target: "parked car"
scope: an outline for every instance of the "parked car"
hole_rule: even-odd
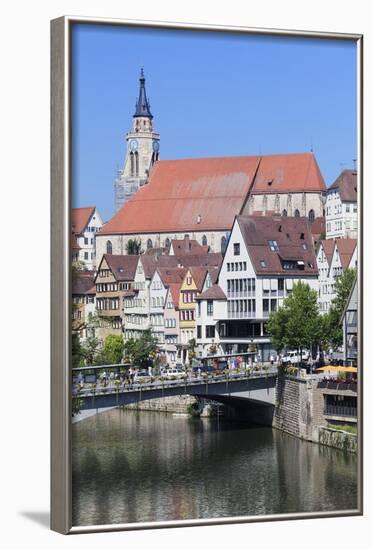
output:
[[[172,368],[168,368],[161,371],[161,376],[171,379],[174,378],[182,378],[186,377],[186,373],[183,369],[174,367]]]
[[[136,383],[140,382],[142,383],[146,383],[151,381],[151,378],[146,370],[142,370],[135,373],[134,378],[134,382]]]
[[[300,354],[296,351],[289,351],[287,352],[286,352],[282,359],[282,363],[285,365],[291,365],[289,364],[295,365],[301,363],[305,363],[309,360],[310,356],[309,352],[307,351],[303,351],[301,356],[300,358]]]

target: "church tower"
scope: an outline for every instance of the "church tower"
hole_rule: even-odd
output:
[[[147,97],[146,93],[144,72],[141,68],[139,93],[133,118],[132,129],[126,134],[126,155],[123,169],[118,171],[117,177],[114,183],[115,195],[115,211],[119,210],[127,200],[137,192],[139,188],[147,183],[150,170],[152,166],[159,158],[159,151],[160,135],[153,130],[153,116],[150,110],[150,103]]]

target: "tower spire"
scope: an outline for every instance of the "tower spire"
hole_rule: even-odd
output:
[[[139,82],[140,80],[140,86],[138,99],[136,103],[136,109],[134,117],[146,117],[152,120],[153,116],[150,110],[150,105],[146,95],[145,82],[144,71],[141,67],[140,77]]]

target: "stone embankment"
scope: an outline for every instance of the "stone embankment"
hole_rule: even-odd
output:
[[[289,375],[279,368],[276,389],[276,399],[272,426],[289,434],[302,439],[352,452],[357,452],[357,438],[355,434],[333,428],[324,412],[324,400],[326,394],[349,395],[356,396],[356,392],[347,388],[335,390],[319,387],[318,381],[308,377],[300,378]]]

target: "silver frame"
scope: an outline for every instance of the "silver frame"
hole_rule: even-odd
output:
[[[245,27],[208,25],[85,17],[66,16],[51,21],[51,529],[64,534],[146,529],[286,520],[363,515],[363,343],[362,339],[363,303],[363,253],[362,227],[363,219],[363,132],[362,125],[363,103],[363,35],[359,34],[253,28]],[[358,131],[358,244],[359,248],[358,269],[358,363],[360,369],[358,384],[358,506],[355,510],[341,511],[285,514],[258,516],[243,516],[219,519],[188,520],[88,526],[72,526],[71,437],[71,400],[70,396],[71,380],[71,280],[70,259],[71,161],[70,135],[71,131],[71,29],[75,23],[145,27],[268,35],[292,36],[350,40],[356,42],[358,55],[357,68],[358,104],[357,109]]]

